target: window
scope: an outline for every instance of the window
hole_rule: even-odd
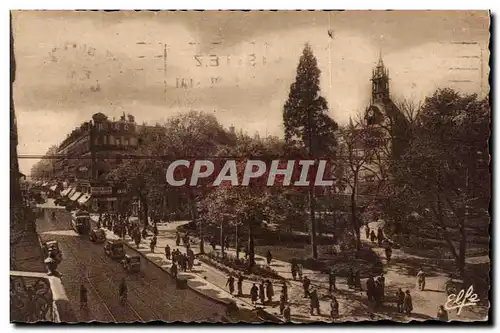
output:
[[[124,145],[127,146],[129,145],[129,140],[126,138],[124,138]]]
[[[108,136],[103,136],[103,144],[106,145],[108,141]]]
[[[98,123],[97,126],[98,130],[103,130],[104,128],[103,123]]]
[[[99,146],[99,140],[98,139],[100,138],[96,137],[95,140],[94,144],[97,146],[98,144]]]
[[[115,137],[112,135],[110,135],[109,138],[109,143],[110,145],[114,145],[115,143]]]
[[[133,137],[131,137],[130,140],[130,145],[133,146],[137,146],[137,138]]]
[[[125,123],[124,126],[124,130],[128,131],[129,127],[129,125]]]

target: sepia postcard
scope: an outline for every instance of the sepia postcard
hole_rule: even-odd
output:
[[[10,202],[10,320],[14,323],[150,323],[272,323],[423,322],[490,322],[490,149],[490,13],[486,11],[11,11]]]

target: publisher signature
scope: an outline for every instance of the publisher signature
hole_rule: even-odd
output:
[[[472,284],[466,291],[463,289],[457,294],[450,294],[447,299],[447,301],[444,306],[446,310],[450,310],[457,309],[457,315],[459,315],[464,307],[476,305],[480,300],[477,295],[474,291]]]

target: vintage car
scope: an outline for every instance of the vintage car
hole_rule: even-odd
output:
[[[122,262],[124,269],[129,272],[138,272],[140,271],[141,263],[140,257],[137,255],[130,255],[126,254]]]
[[[58,242],[56,241],[48,241],[43,244],[44,257],[45,256],[46,258],[52,255],[52,258],[59,264],[62,260],[62,253],[59,248]]]
[[[113,259],[123,259],[125,256],[124,244],[119,240],[106,240],[104,244],[104,250],[105,254]]]
[[[77,232],[81,234],[85,233],[89,231],[91,227],[91,222],[90,215],[88,212],[84,211],[76,211],[72,213],[71,220],[72,228]]]
[[[89,240],[96,243],[103,243],[106,241],[106,237],[105,232],[103,229],[92,229],[89,234]]]

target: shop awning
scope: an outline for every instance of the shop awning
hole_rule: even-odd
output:
[[[46,183],[45,181],[42,185],[42,187],[44,187],[48,185],[47,181]]]
[[[61,196],[63,197],[69,194],[70,191],[72,191],[72,189],[73,188],[69,187],[67,188],[61,192]]]
[[[67,197],[68,195],[68,198],[70,198],[76,193],[76,189],[72,188],[72,190],[68,193]]]
[[[71,201],[74,201],[78,199],[82,194],[81,192],[75,192],[70,198]]]
[[[54,185],[50,187],[50,190],[55,191],[56,191],[57,187],[57,185]]]
[[[78,199],[78,203],[83,205],[84,204],[88,202],[90,200],[91,196],[92,195],[85,193],[87,194],[85,194]]]

